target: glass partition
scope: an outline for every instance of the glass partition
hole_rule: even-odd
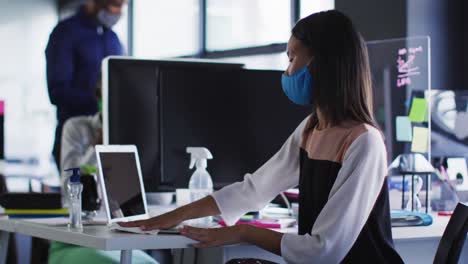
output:
[[[430,77],[430,37],[415,37],[409,38],[395,39],[367,42],[373,83],[374,101],[374,111],[377,121],[384,133],[388,151],[389,162],[402,153],[422,153],[429,161],[431,154],[431,124]]]

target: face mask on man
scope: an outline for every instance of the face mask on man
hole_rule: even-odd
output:
[[[104,9],[102,9],[98,12],[97,17],[98,21],[104,26],[108,28],[110,28],[114,26],[119,20],[121,16],[121,14],[113,14],[108,11]]]
[[[288,76],[284,74],[282,76],[282,87],[284,92],[291,101],[296,104],[306,106],[311,105],[312,101],[313,78],[309,70],[308,65],[306,65],[294,73],[292,75]]]

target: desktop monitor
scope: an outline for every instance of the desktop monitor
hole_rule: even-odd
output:
[[[208,161],[208,169],[214,181],[215,188],[219,188],[230,183],[242,180],[246,173],[252,173],[278,151],[284,142],[299,124],[309,113],[310,109],[294,105],[284,94],[281,87],[281,71],[239,70],[221,70],[215,73],[200,69],[185,70],[183,78],[178,77],[180,73],[180,68],[173,68],[164,70],[161,98],[163,117],[161,126],[163,135],[162,149],[163,179],[177,187],[187,187],[190,175],[194,172],[188,170],[190,156],[184,151],[187,146],[205,146],[212,152],[214,159]]]
[[[103,128],[104,144],[136,145],[140,155],[141,167],[143,177],[146,189],[150,190],[149,186],[157,186],[159,182],[160,172],[160,131],[159,116],[160,112],[157,71],[151,64],[144,61],[137,63],[132,63],[126,60],[120,60],[121,63],[110,63],[108,68],[103,66],[103,110]],[[103,64],[106,65],[109,60],[105,60]]]
[[[189,168],[190,155],[184,150],[189,146],[206,146],[212,153],[215,158],[207,163],[216,189],[243,179],[244,174],[253,172],[274,154],[302,120],[310,113],[310,109],[293,105],[284,94],[281,88],[281,71],[245,70],[242,65],[207,62],[168,61],[110,58],[103,63],[104,111],[104,144],[135,144],[139,150],[145,189],[150,191],[180,188],[186,188],[192,172]]]

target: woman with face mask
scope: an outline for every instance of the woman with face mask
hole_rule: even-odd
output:
[[[155,229],[170,228],[186,220],[211,215],[220,215],[229,227],[209,229],[191,227],[187,226],[181,229],[182,234],[199,242],[195,247],[209,247],[246,242],[282,256],[287,263],[403,263],[393,246],[387,185],[385,179],[387,172],[386,150],[382,136],[372,116],[372,89],[368,57],[365,43],[348,18],[338,11],[327,11],[311,15],[299,21],[294,27],[287,46],[287,52],[290,63],[281,80],[284,92],[293,103],[312,108],[313,113],[303,121],[275,155],[254,173],[246,175],[243,181],[232,184],[216,192],[212,195],[163,215],[152,219],[121,224],[125,226],[139,226],[144,229]],[[270,201],[281,192],[297,186],[300,190],[299,201],[298,234],[284,234],[267,229],[246,225],[232,225],[246,212],[262,209]],[[231,263],[268,263],[260,260],[232,260]]]

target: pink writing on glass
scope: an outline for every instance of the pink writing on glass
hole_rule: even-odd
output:
[[[397,88],[405,85],[411,84],[411,77],[414,76],[420,75],[419,67],[414,65],[415,64],[416,54],[423,51],[422,45],[416,48],[403,48],[398,50],[397,69],[398,67]]]

